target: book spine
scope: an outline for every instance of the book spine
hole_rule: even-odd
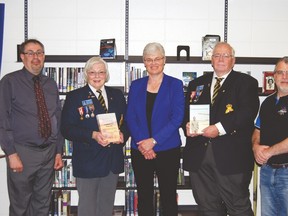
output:
[[[58,77],[59,81],[58,82],[58,86],[59,92],[61,92],[62,94],[63,90],[63,69],[64,68],[60,67],[58,69]]]
[[[67,91],[67,68],[64,67],[63,70],[63,81],[62,85],[63,89],[62,92],[66,93]]]

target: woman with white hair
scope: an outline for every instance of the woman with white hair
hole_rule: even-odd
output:
[[[115,195],[119,173],[124,172],[124,164],[123,147],[128,137],[124,119],[124,115],[126,111],[126,102],[123,94],[120,90],[110,87],[104,85],[109,79],[109,73],[107,64],[101,57],[93,57],[87,61],[84,70],[85,79],[88,85],[68,93],[66,99],[62,112],[61,131],[64,137],[73,142],[73,153],[72,158],[73,174],[76,178],[76,183],[79,196],[78,212],[78,216],[111,216],[113,211]],[[107,141],[105,134],[101,133],[97,124],[96,115],[104,113],[115,113],[119,127],[120,139],[114,142]]]

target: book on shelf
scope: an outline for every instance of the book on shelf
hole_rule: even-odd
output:
[[[202,37],[202,60],[206,61],[207,60],[211,60],[212,56],[212,53],[215,46],[219,41],[220,43],[220,36],[218,35],[204,35],[206,36]]]
[[[99,54],[101,58],[106,59],[115,59],[116,55],[116,48],[115,39],[101,39],[100,42],[100,52]]]
[[[125,155],[127,156],[131,156],[131,138],[130,136],[126,142],[125,149]]]
[[[64,160],[64,165],[62,169],[54,172],[54,179],[53,186],[54,188],[71,187],[76,187],[76,179],[73,175],[73,168],[72,164],[71,159],[66,159],[68,160]]]
[[[270,94],[272,93],[276,90],[275,87],[274,72],[272,71],[264,71],[263,74],[263,93],[266,94]]]
[[[45,67],[43,70],[43,74],[53,79],[54,79],[57,84],[59,92],[61,93],[65,93],[84,86],[85,84],[84,75],[83,77],[84,71],[83,73],[84,68],[82,67]]]
[[[190,81],[191,81],[197,78],[197,72],[182,72],[182,78],[184,90],[186,92]]]
[[[142,78],[148,75],[148,74],[147,70],[139,68],[137,68],[133,66],[132,66],[129,71],[126,71],[125,74],[125,92],[127,93],[129,92],[129,88],[131,84],[131,82],[137,79]]]
[[[64,190],[53,190],[51,196],[51,202],[49,212],[49,216],[71,216],[70,211],[71,205],[71,201],[70,203],[71,198],[70,191]]]
[[[64,145],[63,148],[63,155],[66,156],[72,156],[73,150],[73,142],[69,140],[65,139]]]
[[[177,184],[178,185],[185,185],[185,178],[183,166],[183,164],[181,161],[178,173]]]
[[[116,142],[117,142],[120,140],[120,136],[119,129],[115,113],[103,113],[105,114],[100,114],[96,115],[96,117],[98,125],[100,132],[104,135],[105,139],[111,143]]]
[[[208,104],[191,104],[189,108],[190,126],[190,133],[194,133],[201,134],[203,129],[209,126],[210,122],[210,105]]]
[[[126,202],[125,203],[125,207],[126,215],[133,216],[137,216],[138,214],[138,197],[137,190],[127,190],[125,193],[125,198]]]
[[[127,159],[126,158],[124,164],[125,177],[126,187],[136,187],[136,183],[134,175],[134,172],[132,167],[131,160]]]
[[[62,196],[62,208],[63,216],[69,216],[70,214],[70,192],[68,191],[63,191]]]

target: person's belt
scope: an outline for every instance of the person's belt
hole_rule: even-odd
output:
[[[272,164],[268,164],[269,166],[275,169],[284,168],[288,168],[288,163],[276,164],[270,163]]]
[[[47,143],[45,144],[37,145],[38,148],[43,149],[47,148],[50,144],[51,143]]]

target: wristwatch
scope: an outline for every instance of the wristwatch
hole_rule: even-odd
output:
[[[152,137],[152,142],[155,146],[157,143],[157,141],[153,138]]]

